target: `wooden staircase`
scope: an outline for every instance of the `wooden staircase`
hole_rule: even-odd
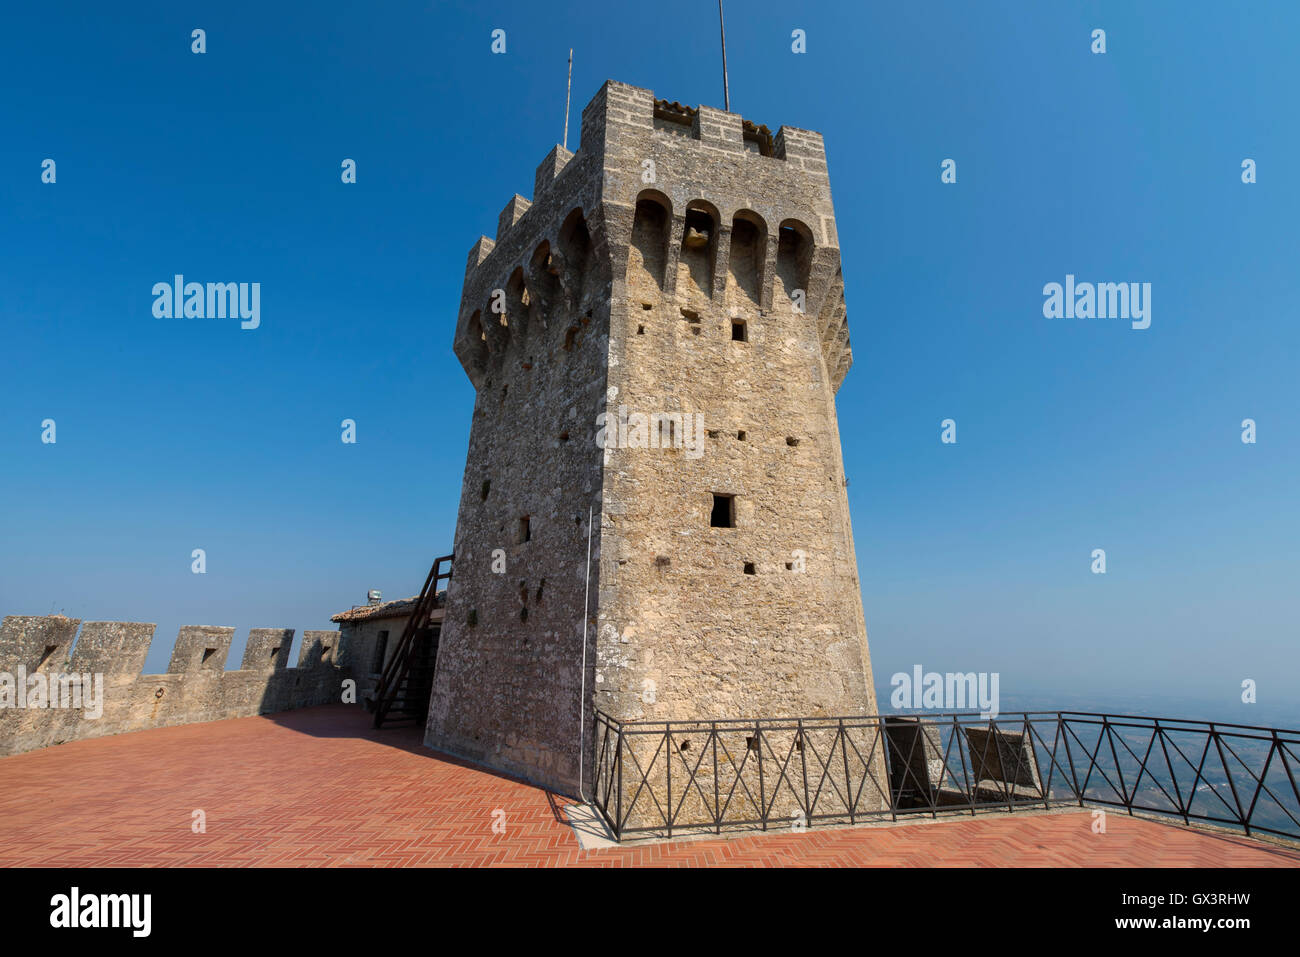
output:
[[[452,575],[452,554],[436,558],[393,653],[385,667],[375,691],[374,728],[399,724],[422,723],[427,717],[442,621],[439,588],[440,582],[449,582]]]

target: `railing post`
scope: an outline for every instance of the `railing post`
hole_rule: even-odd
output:
[[[1120,785],[1120,795],[1123,805],[1128,811],[1131,817],[1133,814],[1132,802],[1129,797],[1118,755],[1114,746],[1113,733],[1110,727],[1108,715],[1103,715],[1103,734],[1110,749],[1116,772]]]
[[[720,805],[717,753],[717,731],[716,721],[710,723],[711,733],[714,791],[714,805],[715,833],[720,835],[721,831],[722,811]]]
[[[843,719],[839,718],[838,725],[840,744],[844,769],[845,792],[851,824],[856,824],[855,816],[856,798],[854,797],[847,758],[847,743]],[[867,770],[870,775],[870,756],[868,756]]]
[[[1070,767],[1072,788],[1078,800],[1078,804],[1080,808],[1084,807],[1083,790],[1079,787],[1077,774],[1069,742],[1068,725],[1062,712],[1057,712],[1058,731],[1065,746],[1067,761]]]
[[[918,718],[917,728],[919,733],[913,741],[907,764],[908,774],[912,774],[912,758],[918,745],[921,751],[920,758],[925,770],[925,782],[929,785],[929,774],[928,749],[929,741],[925,716],[921,714]],[[938,789],[928,785],[926,797],[931,811],[932,820],[937,819],[938,801]],[[915,783],[919,785],[922,781],[913,775]]]
[[[968,803],[972,817],[976,816],[975,801],[975,789],[971,782],[971,775],[967,766],[965,745],[957,715],[953,713],[953,737],[951,746],[956,748],[961,762],[963,777],[962,783],[964,791],[968,798]]]
[[[1034,771],[1038,779],[1038,785],[1044,801],[1044,810],[1050,810],[1050,772],[1051,766],[1049,762],[1049,773],[1045,781],[1038,758],[1037,749],[1035,745],[1034,737],[1036,730],[1031,722],[1029,713],[1025,713],[1025,719],[1030,751],[1030,755],[1033,762]],[[1054,754],[1048,761],[1054,760]]]
[[[888,796],[889,806],[891,817],[891,822],[897,823],[897,802],[891,778],[890,759],[890,748],[886,736],[885,716],[877,716],[877,722],[879,726],[878,740],[880,744],[884,766],[885,782],[885,791]]]
[[[1209,727],[1218,753],[1237,809],[1238,823],[1244,827],[1246,835],[1250,837],[1250,829],[1249,822],[1243,813],[1240,801],[1232,774],[1228,767],[1220,738],[1219,732],[1215,729],[1215,724],[1211,722]]]
[[[622,759],[623,735],[621,723],[616,736],[616,746],[615,759],[617,778],[617,801],[615,835],[616,840],[621,841],[623,818],[622,814],[623,802],[623,763]]]
[[[801,759],[801,765],[804,799],[803,804],[806,817],[805,826],[812,827],[812,811],[809,792],[806,766],[807,746],[802,726],[802,718],[797,720],[796,738]]]
[[[1253,819],[1253,814],[1261,791],[1266,790],[1265,783],[1273,756],[1278,746],[1277,737],[1277,731],[1273,730],[1271,737],[1268,755],[1257,781],[1257,785],[1249,807],[1246,812],[1246,823],[1247,834],[1249,834],[1249,821]]]
[[[1001,733],[996,724],[996,719],[990,717],[990,741],[997,755],[998,765],[1003,774],[1004,780],[1001,782],[1006,790],[1008,809],[1008,813],[1014,812],[1013,804],[1015,783],[1006,781],[1006,770],[1003,766],[1004,750],[1000,747],[1001,741]]]
[[[768,809],[765,795],[762,750],[763,745],[761,725],[756,720],[755,725],[755,740],[758,756],[758,765],[760,789],[760,818],[763,832],[767,830]]]
[[[1285,743],[1277,739],[1278,731],[1274,729],[1273,737],[1278,749],[1278,753],[1295,797],[1298,803],[1300,803],[1300,789],[1297,785],[1290,763],[1287,759],[1287,752],[1285,748]]]
[[[1185,825],[1190,823],[1188,813],[1191,801],[1194,797],[1195,791],[1190,797],[1185,808],[1177,775],[1173,768],[1169,754],[1164,730],[1160,726],[1159,719],[1154,719],[1155,732],[1159,737],[1163,755],[1165,759],[1166,767],[1175,790],[1175,796],[1178,803],[1178,811],[1183,816]]]
[[[672,802],[671,771],[673,758],[671,732],[671,722],[665,722],[665,751],[667,782],[666,811],[667,837],[671,840],[672,832]]]

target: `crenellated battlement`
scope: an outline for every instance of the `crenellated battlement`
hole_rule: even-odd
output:
[[[574,154],[557,145],[537,169],[532,199],[516,193],[500,212],[495,238],[480,237],[469,253],[453,348],[476,387],[482,387],[492,366],[508,369],[553,361],[596,315],[598,290],[612,286],[617,299],[638,239],[662,248],[658,289],[665,303],[701,298],[725,310],[733,306],[728,284],[742,286],[757,312],[786,311],[816,320],[828,379],[836,390],[852,364],[825,147],[820,133],[784,125],[775,133],[738,115],[706,106],[689,107],[655,97],[653,91],[608,80],[582,111],[581,147]],[[638,237],[637,218],[645,205],[657,206],[654,235]],[[702,298],[677,281],[685,261],[687,273],[703,273]],[[691,262],[696,236],[706,236],[701,269]],[[741,241],[733,256],[733,236]]]
[[[0,689],[0,756],[76,739],[147,728],[269,713],[341,700],[342,681],[349,675],[337,631],[306,630],[295,667],[288,664],[295,630],[280,628],[251,628],[239,669],[225,670],[235,631],[233,627],[185,625],[179,629],[166,674],[141,673],[157,626],[148,623],[81,620],[58,616],[6,616],[0,624],[0,682],[12,683]],[[51,676],[95,676],[102,696],[102,715],[89,717],[86,708],[27,707],[28,684],[48,683]]]
[[[759,125],[736,114],[706,106],[690,107],[654,97],[652,91],[608,80],[583,111],[581,147],[577,155],[557,144],[536,169],[533,199],[516,193],[500,214],[495,240],[483,236],[471,251],[469,273],[487,260],[496,245],[524,218],[533,203],[546,195],[575,156],[587,157],[594,153],[609,155],[643,132],[658,133],[673,150],[693,152],[702,157],[754,160],[754,166],[738,171],[748,177],[801,179],[804,186],[809,178],[829,182],[824,143],[818,132],[783,125],[774,136],[766,125]]]

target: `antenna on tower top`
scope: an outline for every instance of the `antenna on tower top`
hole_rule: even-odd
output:
[[[566,86],[566,102],[563,140],[562,147],[567,150],[567,135],[569,123],[572,66],[573,51],[570,47],[568,65],[568,78]]]
[[[730,112],[729,105],[729,92],[726,59],[725,36],[725,26],[723,15],[722,0],[718,0],[721,41],[722,61],[722,67],[724,86],[724,108],[726,112]]]

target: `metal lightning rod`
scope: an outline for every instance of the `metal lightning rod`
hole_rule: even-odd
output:
[[[568,69],[568,80],[566,86],[566,102],[564,128],[563,143],[563,148],[567,150],[567,135],[569,122],[571,85],[573,52],[572,47],[569,52]]]
[[[724,84],[724,108],[726,112],[730,112],[729,105],[729,91],[726,60],[725,35],[725,26],[723,15],[722,0],[718,0],[721,41],[722,57],[722,68]]]

